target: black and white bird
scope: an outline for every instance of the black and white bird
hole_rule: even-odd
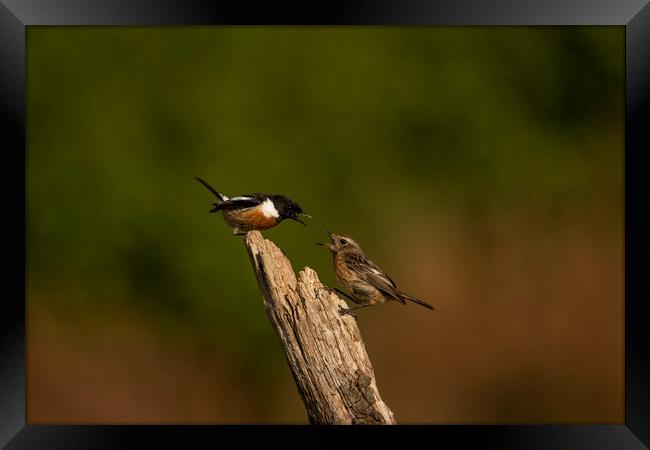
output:
[[[253,193],[230,198],[220,193],[199,177],[194,177],[216,197],[213,207],[209,212],[213,213],[221,211],[225,221],[232,230],[233,235],[241,235],[253,230],[264,230],[274,227],[286,219],[291,219],[306,225],[299,216],[312,217],[304,213],[301,207],[287,196],[274,194]]]

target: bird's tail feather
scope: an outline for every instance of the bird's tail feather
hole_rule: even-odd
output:
[[[400,297],[407,300],[411,301],[431,310],[434,310],[434,307],[427,303],[419,299],[400,292]]]
[[[228,199],[225,196],[217,191],[206,182],[202,179],[199,177],[193,177],[204,186],[212,193],[214,194],[217,200],[217,201],[214,205],[216,206]],[[214,209],[217,210],[219,209]]]
[[[214,203],[213,205],[214,207],[208,212],[213,213],[220,211],[222,209],[223,205],[223,203],[221,202],[219,203]]]

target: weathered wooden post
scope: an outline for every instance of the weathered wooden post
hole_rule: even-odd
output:
[[[395,424],[393,414],[380,397],[375,380],[374,372],[354,317],[348,315],[340,316],[339,309],[347,306],[336,294],[325,291],[315,271],[308,267],[304,268],[297,279],[289,260],[275,244],[265,238],[256,230],[245,236],[245,244],[263,295],[266,311],[285,349],[285,355],[306,408],[310,424]]]

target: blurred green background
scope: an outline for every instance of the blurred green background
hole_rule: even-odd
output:
[[[199,175],[229,196],[257,191],[288,194],[314,217],[306,228],[292,220],[264,233],[286,252],[297,271],[309,264],[327,285],[335,285],[329,253],[313,244],[324,239],[323,227],[355,237],[367,252],[405,290],[434,304],[436,311],[391,303],[360,312],[358,319],[383,397],[400,423],[444,423],[623,422],[623,143],[624,31],[622,27],[496,27],[438,28],[416,27],[198,27],[192,28],[28,27],[27,184],[28,416],[30,423],[94,422],[305,423],[307,419],[278,341],[270,325],[241,238],[232,236],[219,215],[208,214],[213,197],[191,177]]]

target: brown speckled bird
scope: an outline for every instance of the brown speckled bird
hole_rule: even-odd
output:
[[[241,235],[253,230],[264,230],[274,227],[287,218],[297,221],[304,225],[299,216],[309,217],[296,202],[283,195],[255,193],[229,198],[217,191],[199,177],[194,177],[217,198],[210,212],[213,213],[221,211],[225,221],[232,230],[233,235]]]
[[[398,289],[393,280],[368,258],[358,244],[351,237],[333,234],[325,229],[332,243],[317,243],[329,248],[333,255],[335,273],[337,280],[342,287],[350,292],[351,296],[336,288],[324,288],[325,290],[338,292],[360,306],[341,310],[341,314],[348,314],[354,310],[391,301],[397,301],[403,304],[408,300],[430,309],[434,309],[431,305],[419,299],[404,293]]]

